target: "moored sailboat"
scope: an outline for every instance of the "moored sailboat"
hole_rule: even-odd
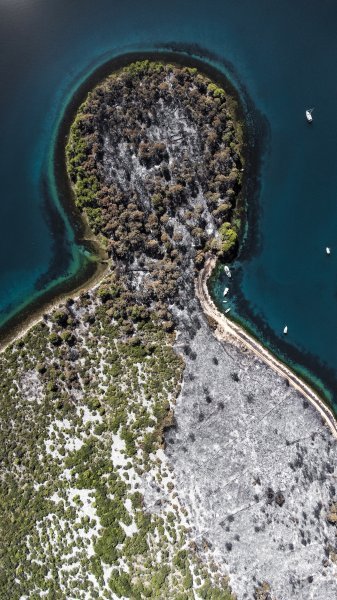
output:
[[[305,115],[308,122],[312,122],[313,120],[312,113],[314,109],[315,108],[310,108],[312,109],[308,109],[305,111]]]

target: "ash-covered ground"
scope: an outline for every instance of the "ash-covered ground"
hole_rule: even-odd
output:
[[[239,600],[254,598],[255,590],[265,581],[271,589],[263,598],[275,600],[335,600],[337,596],[337,527],[327,522],[328,507],[337,499],[337,443],[313,407],[298,393],[254,355],[230,343],[220,343],[215,337],[194,301],[179,317],[180,325],[176,348],[183,354],[186,364],[182,390],[175,409],[175,425],[166,434],[166,452],[173,464],[180,498],[191,514],[195,537],[201,548],[209,544],[219,565],[227,564],[232,588]]]

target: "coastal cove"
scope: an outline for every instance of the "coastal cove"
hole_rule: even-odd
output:
[[[171,4],[170,8],[150,2],[144,8],[129,0],[116,11],[109,2],[103,2],[101,11],[96,11],[89,1],[82,2],[81,9],[61,1],[52,9],[37,1],[1,7],[1,29],[7,48],[0,61],[1,76],[5,84],[0,106],[6,117],[1,144],[3,197],[1,221],[4,228],[1,251],[0,304],[3,319],[2,341],[32,315],[43,312],[57,294],[81,287],[90,274],[94,275],[96,265],[87,260],[86,249],[92,251],[76,228],[70,214],[69,195],[59,179],[54,187],[53,154],[61,119],[79,91],[90,88],[101,65],[114,57],[135,50],[140,57],[152,50],[185,51],[187,63],[197,54],[203,62],[215,66],[232,80],[238,91],[251,99],[265,117],[263,132],[258,124],[254,132],[256,141],[265,140],[255,153],[264,159],[255,185],[256,195],[248,193],[247,204],[254,212],[247,215],[250,226],[238,260],[234,265],[230,296],[231,315],[258,338],[315,387],[333,406],[336,388],[337,322],[336,294],[337,256],[334,245],[337,216],[335,202],[336,124],[331,120],[336,96],[336,87],[331,76],[336,48],[333,26],[336,16],[336,6],[328,0],[317,12],[317,4],[303,1],[293,4],[284,0],[271,8],[267,2],[244,2],[237,6],[230,2],[213,2],[209,7],[196,1],[192,15],[188,3]],[[314,121],[310,129],[305,122],[303,110],[315,105]],[[220,278],[214,296],[221,305],[224,281]],[[332,256],[326,257],[324,251],[326,244],[332,247]],[[285,323],[290,327],[286,340],[282,333]],[[57,157],[56,166],[62,171],[62,162]],[[35,100],[30,107],[27,101],[32,95]]]
[[[308,384],[324,401],[330,407],[337,416],[336,384],[336,375],[333,369],[321,364],[318,369],[317,358],[293,346],[288,342],[285,333],[281,338],[273,332],[264,319],[257,317],[251,310],[240,289],[240,265],[236,274],[237,279],[232,282],[231,288],[232,298],[224,306],[223,299],[223,288],[228,285],[228,279],[224,274],[222,265],[218,265],[209,279],[209,288],[210,294],[218,310],[223,313],[228,306],[231,310],[229,320],[260,343],[283,364],[297,374],[300,379]]]
[[[297,377],[295,373],[297,369],[292,364],[292,370],[282,361],[274,357],[278,354],[274,349],[271,353],[266,347],[256,340],[256,336],[251,335],[245,327],[236,324],[232,319],[224,316],[223,311],[218,309],[211,296],[210,289],[214,288],[219,278],[214,275],[214,271],[219,270],[219,265],[217,265],[215,260],[210,258],[205,265],[202,271],[200,272],[196,281],[196,294],[200,302],[205,315],[207,315],[213,328],[216,337],[221,341],[231,341],[237,344],[240,349],[248,349],[261,359],[278,374],[285,379],[287,387],[290,385],[304,396],[320,414],[323,420],[329,428],[334,437],[337,439],[337,423],[334,412],[323,402],[320,396],[313,391],[312,387],[312,383],[308,377],[304,377],[303,373],[299,373],[300,377]],[[307,378],[311,384],[311,387],[304,382]]]

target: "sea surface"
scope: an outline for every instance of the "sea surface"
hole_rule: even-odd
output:
[[[55,145],[60,122],[72,96],[90,73],[107,60],[129,51],[171,49],[197,56],[215,66],[230,77],[246,100],[256,138],[261,138],[255,149],[260,165],[255,189],[248,189],[249,226],[239,259],[233,266],[228,305],[232,315],[296,369],[314,382],[337,409],[337,37],[337,4],[335,0],[215,0],[202,1],[164,0],[0,0],[0,325],[4,325],[25,306],[41,303],[63,285],[74,285],[88,268],[88,254],[66,210],[67,198],[61,197],[54,172]],[[225,281],[221,272],[212,287],[219,306],[224,307],[222,294]],[[310,126],[305,122],[304,110],[314,107],[314,121]],[[331,246],[331,256],[325,254],[325,246]],[[282,334],[285,324],[289,328],[287,337]]]

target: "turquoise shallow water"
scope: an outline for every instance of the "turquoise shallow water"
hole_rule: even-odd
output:
[[[267,124],[258,198],[249,192],[250,220],[247,241],[233,271],[231,290],[232,311],[290,363],[295,363],[320,382],[334,403],[337,392],[337,120],[334,115],[337,98],[337,79],[334,74],[337,51],[336,21],[337,5],[333,0],[296,0],[211,0],[207,3],[179,1],[91,0],[0,0],[0,110],[0,325],[23,305],[79,272],[85,261],[71,226],[62,210],[53,180],[53,146],[59,120],[73,93],[89,72],[105,61],[123,52],[167,46],[200,54],[227,74],[231,63],[230,75],[239,87],[243,86]],[[304,120],[304,108],[315,106],[314,122],[310,128]],[[332,254],[328,258],[323,251],[326,245],[332,246]],[[287,339],[281,334],[285,323],[289,328]],[[262,135],[257,125],[255,136]]]

